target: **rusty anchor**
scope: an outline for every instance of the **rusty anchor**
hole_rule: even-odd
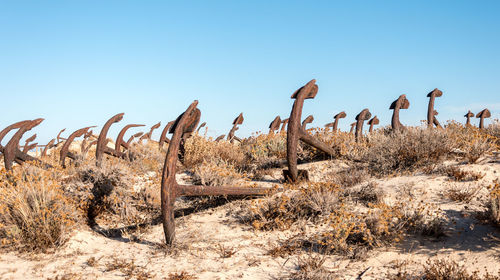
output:
[[[167,123],[167,124],[162,131],[159,141],[159,147],[161,150],[166,142],[167,144],[171,141],[166,136],[170,128],[174,123],[176,121],[171,121]]]
[[[233,126],[229,132],[227,138],[230,142],[233,142],[233,140],[237,140],[237,141],[241,142],[241,139],[240,139],[234,135],[236,130],[237,130],[240,128],[237,126],[242,124],[244,120],[243,113],[240,113],[237,118],[235,118],[232,124],[233,124]]]
[[[224,139],[225,135],[226,134],[224,134],[219,136],[213,141],[218,142],[219,142]]]
[[[198,101],[194,101],[187,109],[184,113],[179,116],[170,130],[173,134],[168,147],[162,174],[161,189],[161,209],[165,240],[168,245],[173,244],[175,237],[174,204],[177,197],[184,196],[203,196],[226,195],[265,195],[270,190],[267,188],[247,188],[223,186],[185,185],[179,185],[175,179],[178,156],[182,140],[189,136],[196,126],[196,115],[200,113],[197,107]]]
[[[299,140],[320,150],[329,155],[334,156],[335,153],[333,149],[326,144],[309,135],[301,126],[301,119],[303,104],[306,99],[313,99],[316,95],[318,91],[318,86],[314,83],[317,82],[313,79],[305,85],[292,94],[291,98],[295,99],[290,116],[288,120],[287,135],[287,161],[288,169],[283,171],[284,180],[291,182],[295,182],[301,179],[308,180],[308,172],[305,170],[298,170],[297,165],[297,154],[298,142]]]
[[[358,122],[353,122],[355,123],[351,123],[350,126],[351,126],[349,134],[353,134],[354,133],[354,129],[357,123]]]
[[[126,143],[127,143],[127,146],[130,146],[132,142],[135,138],[141,137],[144,133],[143,132],[139,132],[133,135],[128,139]]]
[[[281,123],[281,119],[280,116],[278,116],[270,123],[269,128],[269,134],[274,134],[279,128]]]
[[[391,104],[389,109],[394,111],[393,112],[391,123],[392,129],[394,131],[404,130],[405,128],[406,127],[401,124],[399,117],[399,110],[402,109],[408,109],[410,105],[410,104],[405,94],[399,96],[397,100],[396,100]]]
[[[473,113],[469,110],[467,114],[464,115],[465,118],[466,116],[466,126],[469,127],[471,126],[470,118],[474,117],[474,113]]]
[[[364,108],[356,117],[356,121],[355,138],[357,143],[361,138],[363,133],[363,127],[364,121],[368,120],[371,118],[371,114],[367,108]]]
[[[379,123],[379,118],[378,120],[377,116],[374,117],[367,122],[370,126],[369,128],[369,132],[372,133],[374,125],[378,125]]]
[[[314,121],[314,117],[312,115],[308,115],[310,116],[306,117],[302,123],[302,129],[305,130],[306,130],[306,128],[307,124],[312,123]]]
[[[103,154],[106,153],[114,156],[118,156],[117,155],[114,150],[108,147],[107,146],[107,134],[111,125],[120,121],[123,119],[124,113],[119,113],[108,120],[103,127],[99,135],[96,146],[96,164],[99,168],[101,166]]]
[[[288,117],[287,119],[283,119],[281,122],[282,124],[281,129],[280,131],[282,132],[286,130],[287,125],[289,121]]]
[[[77,157],[77,156],[70,152],[69,153],[69,149],[71,145],[75,138],[83,136],[87,133],[90,128],[94,127],[96,126],[89,126],[91,127],[87,127],[79,129],[75,131],[71,134],[70,135],[64,143],[60,151],[60,158],[59,158],[61,166],[66,169],[65,159],[68,157],[76,161]]]
[[[12,137],[4,148],[0,143],[0,152],[2,152],[4,156],[4,165],[7,170],[11,170],[13,166],[14,161],[19,164],[28,161],[33,161],[41,164],[42,168],[51,168],[52,166],[41,161],[40,160],[20,151],[18,147],[20,140],[25,133],[40,124],[44,119],[41,118],[33,120],[28,120],[15,123],[7,127],[0,132],[0,142],[10,131],[14,129],[19,129]]]
[[[127,125],[121,129],[116,139],[115,146],[115,151],[117,155],[122,156],[123,156],[123,152],[122,154],[121,149],[122,147],[127,150],[129,149],[129,144],[125,142],[124,142],[123,138],[126,132],[131,128],[138,127],[142,127],[146,125],[140,124],[130,124],[128,125]]]
[[[441,97],[443,93],[442,92],[442,91],[436,88],[434,90],[428,93],[427,97],[431,98],[429,100],[427,116],[427,123],[429,128],[432,128],[434,125],[439,128],[443,128],[439,122],[436,117],[437,114],[438,116],[438,112],[434,110],[434,106],[435,98],[437,97]]]
[[[479,129],[484,129],[484,119],[486,118],[490,118],[491,116],[491,114],[489,110],[488,109],[484,109],[476,115],[476,118],[480,118]]]
[[[198,134],[200,130],[200,129],[206,126],[206,122],[203,122],[202,124],[198,126],[197,131]]]
[[[149,132],[147,133],[149,137],[148,140],[151,140],[152,135],[154,130],[155,130],[161,126],[161,122],[160,122],[156,124],[151,127]]]
[[[339,113],[334,116],[333,129],[333,131],[337,131],[338,127],[338,125],[339,119],[344,118],[346,117],[346,113],[343,111]]]
[[[41,156],[41,157],[45,157],[47,155],[47,151],[51,148],[55,146],[54,145],[56,139],[53,139],[51,140],[47,143],[42,151]]]

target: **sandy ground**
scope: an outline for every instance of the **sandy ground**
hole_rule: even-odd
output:
[[[0,255],[0,279],[87,279],[142,279],[168,279],[169,275],[185,273],[200,279],[278,279],[296,271],[299,258],[310,257],[312,253],[301,253],[285,258],[268,256],[267,251],[277,242],[295,234],[289,231],[261,232],[238,222],[230,210],[242,202],[235,201],[225,205],[184,216],[176,219],[177,245],[171,249],[162,246],[163,234],[162,225],[151,226],[136,239],[105,237],[87,228],[76,231],[66,245],[52,254],[29,255],[14,253]],[[410,188],[423,201],[434,204],[446,217],[446,236],[437,240],[428,240],[424,238],[410,237],[400,244],[371,251],[365,260],[352,260],[333,255],[327,255],[324,266],[328,271],[336,273],[335,279],[356,279],[363,271],[368,270],[361,279],[384,279],[387,272],[394,271],[395,264],[405,262],[410,269],[424,263],[430,258],[452,259],[472,270],[496,272],[500,269],[500,229],[478,222],[474,214],[484,210],[483,202],[487,193],[486,186],[500,177],[500,166],[498,159],[488,158],[475,165],[460,165],[464,169],[482,172],[486,176],[476,183],[484,186],[477,198],[468,204],[451,201],[441,194],[451,184],[471,184],[451,182],[446,176],[432,176],[420,174],[382,179],[373,179],[386,194],[384,199],[395,200],[399,188]],[[343,168],[343,163],[333,162],[308,163],[300,168],[310,169],[313,180],[320,178],[324,169]],[[279,179],[281,171],[277,170],[264,184],[275,184]],[[131,269],[116,269],[120,264]]]

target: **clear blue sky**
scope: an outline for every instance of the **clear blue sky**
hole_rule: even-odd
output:
[[[125,111],[125,119],[110,132],[113,136],[127,123],[143,123],[149,126],[160,121],[165,124],[179,115],[196,98],[211,136],[228,133],[233,119],[242,111],[246,120],[236,135],[247,136],[254,131],[265,130],[276,115],[288,118],[293,100],[289,97],[295,90],[314,77],[320,90],[315,100],[306,100],[303,116],[314,114],[314,126],[322,126],[343,109],[348,114],[339,127],[346,131],[358,112],[366,107],[381,120],[381,125],[390,124],[391,111],[387,108],[399,95],[405,93],[411,104],[409,110],[400,112],[403,124],[415,125],[426,116],[428,92],[437,87],[445,94],[435,102],[441,123],[448,119],[464,120],[463,116],[469,108],[476,113],[487,105],[496,119],[500,116],[500,1],[171,1],[0,1],[0,124],[2,128],[16,121],[41,117],[47,119],[33,131],[39,135],[39,142],[46,142],[64,127],[70,132],[84,126],[101,125],[114,114]]]

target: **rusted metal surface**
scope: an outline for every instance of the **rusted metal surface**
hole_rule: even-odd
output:
[[[367,108],[364,108],[356,117],[356,121],[355,138],[357,143],[361,138],[363,133],[363,127],[364,121],[368,120],[371,118],[371,114]]]
[[[149,132],[144,134],[139,138],[138,142],[141,144],[142,144],[144,140],[149,140],[151,136],[150,137]]]
[[[161,122],[158,123],[152,126],[149,132],[148,133],[149,138],[147,139],[151,139],[153,132],[161,126]]]
[[[57,139],[53,139],[49,141],[48,144],[47,143],[42,151],[41,156],[44,157],[47,155],[47,151],[54,146],[55,140]]]
[[[308,134],[301,126],[301,119],[303,104],[306,99],[313,99],[316,95],[318,91],[318,86],[314,83],[317,82],[313,79],[305,85],[292,94],[291,98],[295,99],[289,119],[287,131],[287,161],[288,169],[283,171],[283,175],[286,181],[295,182],[301,179],[307,180],[308,176],[307,171],[299,171],[297,167],[297,149],[299,140],[316,148],[332,156],[335,154],[332,148]]]
[[[199,133],[200,129],[206,126],[206,122],[203,122],[202,124],[198,126],[197,133]]]
[[[377,116],[374,117],[368,121],[369,126],[370,125],[369,130],[370,134],[373,130],[374,125],[378,125],[379,123],[379,118],[378,120]]]
[[[275,133],[279,128],[281,123],[281,119],[280,116],[278,116],[270,123],[269,128],[269,134]]]
[[[26,144],[23,148],[22,153],[26,153],[37,147],[38,143],[36,142],[31,144]]]
[[[18,148],[20,140],[25,133],[41,123],[44,119],[40,118],[28,122],[19,127],[17,132],[13,136],[3,149],[4,161],[5,168],[8,170],[11,170],[13,165],[14,160],[23,162],[30,158],[27,154],[21,152]]]
[[[22,151],[24,153],[26,153],[36,147],[38,143],[32,144],[29,143],[32,142],[36,139],[37,135],[38,134],[35,134],[25,140],[25,144]]]
[[[143,132],[139,132],[133,135],[128,139],[126,143],[128,147],[129,145],[129,148],[131,144],[134,139],[140,137],[144,134]]]
[[[2,141],[5,136],[11,131],[15,129],[18,129],[32,121],[30,120],[24,120],[26,121],[21,121],[10,125],[5,128],[1,131],[0,132],[0,147],[4,147],[1,144]]]
[[[431,98],[429,100],[427,116],[427,123],[429,128],[431,128],[435,125],[437,127],[442,128],[436,117],[437,113],[434,109],[435,98],[437,97],[441,97],[443,93],[439,89],[435,88],[434,90],[428,93],[427,97]]]
[[[115,152],[120,155],[122,153],[121,150],[122,147],[127,150],[129,149],[129,145],[125,142],[124,142],[123,138],[126,132],[131,128],[138,127],[142,127],[146,125],[140,124],[128,124],[130,125],[126,125],[119,133],[116,139],[115,146]]]
[[[89,149],[93,146],[97,144],[97,140],[96,140],[89,142],[88,145],[84,145],[84,146],[82,145],[81,149],[81,153],[84,155],[86,155]]]
[[[97,143],[97,141],[91,141],[90,138],[93,137],[93,132],[92,130],[88,130],[87,133],[84,134],[83,139],[80,146],[81,153],[84,157],[86,155],[88,150],[91,146],[90,143],[95,142]]]
[[[61,134],[67,129],[65,128],[61,130],[58,134],[56,138],[57,140],[57,144],[58,144],[64,140],[66,140],[66,139],[61,137]]]
[[[280,131],[282,132],[286,130],[288,122],[289,122],[289,119],[287,118],[288,119],[284,119],[280,122],[282,123],[281,129]]]
[[[333,131],[337,131],[338,127],[338,125],[339,119],[344,118],[346,117],[346,113],[343,111],[339,113],[334,116],[333,129]]]
[[[334,126],[334,122],[330,122],[332,123],[328,123],[323,126],[328,130],[329,128],[333,128]]]
[[[467,114],[464,115],[465,118],[466,116],[466,126],[471,126],[470,118],[473,118],[474,117],[474,113],[473,113],[469,110]]]
[[[399,116],[399,110],[402,109],[408,109],[410,105],[410,104],[405,94],[399,96],[397,100],[396,100],[391,104],[389,109],[394,111],[393,112],[391,123],[392,129],[394,131],[402,130],[406,128],[401,124]]]
[[[110,149],[106,146],[107,140],[107,134],[111,125],[120,121],[123,119],[124,113],[121,113],[114,116],[107,121],[103,127],[100,133],[97,141],[96,154],[96,162],[97,166],[101,165],[103,155],[105,152],[109,152]]]
[[[484,129],[484,119],[486,118],[490,118],[491,116],[491,114],[489,110],[488,109],[484,109],[476,115],[476,118],[480,118],[479,129]]]
[[[270,190],[266,188],[242,188],[222,186],[212,187],[214,186],[190,185],[179,185],[175,179],[178,156],[182,139],[186,137],[184,134],[189,133],[189,123],[195,121],[198,101],[194,101],[182,115],[178,118],[173,126],[173,135],[170,142],[167,153],[162,174],[161,191],[161,205],[162,219],[166,244],[173,244],[175,237],[174,202],[178,196],[196,196],[219,195],[263,195]]]
[[[75,138],[83,136],[87,133],[90,128],[91,128],[96,126],[90,126],[92,127],[87,127],[79,129],[75,131],[71,134],[70,135],[64,143],[60,151],[60,158],[59,158],[61,166],[64,168],[66,167],[65,162],[66,157],[68,156],[69,150],[70,147]]]
[[[218,142],[224,139],[225,135],[225,134],[218,136],[215,140],[215,142]]]
[[[166,136],[169,131],[169,130],[174,123],[176,121],[171,121],[167,123],[167,124],[164,128],[161,134],[159,141],[159,145],[160,149],[163,148],[164,144],[167,143],[167,145],[170,141]]]
[[[240,113],[238,117],[233,121],[233,126],[229,132],[227,138],[230,142],[233,142],[235,131],[239,129],[239,127],[237,126],[242,124],[244,120],[243,113]]]
[[[26,145],[27,144],[34,141],[36,139],[37,135],[38,134],[35,134],[25,140]]]
[[[314,117],[312,115],[308,115],[310,116],[306,117],[302,123],[302,129],[306,130],[306,128],[307,124],[312,123],[314,121]]]
[[[354,133],[354,130],[357,123],[355,122],[353,123],[351,123],[350,126],[351,126],[350,131],[349,133],[352,134]]]
[[[201,118],[201,112],[199,109],[195,108],[190,114],[187,120],[186,119],[186,124],[182,136],[179,147],[178,159],[183,163],[184,163],[185,151],[185,144],[186,140],[190,137],[195,130],[199,123]],[[183,115],[181,114],[174,122],[169,131],[172,135],[175,131],[175,130]]]

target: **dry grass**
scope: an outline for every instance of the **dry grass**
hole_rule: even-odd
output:
[[[74,224],[75,219],[73,202],[65,196],[60,184],[61,179],[59,171],[54,169],[48,171],[31,167],[19,167],[8,173],[3,168],[0,172],[0,237],[3,247],[12,247],[28,251],[47,251],[47,249],[58,247],[65,243]]]
[[[430,280],[448,280],[446,279],[455,280],[496,280],[500,279],[499,272],[495,275],[487,272],[482,276],[477,270],[470,272],[468,271],[466,266],[460,264],[452,260],[440,259],[433,260],[429,259],[421,268],[417,269],[408,270],[407,266],[403,263],[397,264],[397,273],[385,275],[386,279],[393,280],[421,279]]]
[[[238,171],[235,167],[227,162],[220,159],[208,159],[199,164],[194,169],[193,179],[196,184],[201,184],[211,186],[232,186],[236,184],[236,181],[244,177],[244,175]]]
[[[496,181],[491,187],[490,185],[490,197],[488,205],[489,212],[491,220],[498,225],[500,225],[500,182]]]
[[[155,274],[147,270],[145,266],[139,266],[135,264],[135,260],[113,258],[111,261],[106,264],[105,272],[109,272],[118,270],[128,279],[132,279],[143,280],[155,278]]]
[[[467,184],[469,185],[453,185],[444,190],[444,194],[446,197],[454,201],[468,203],[477,196],[478,192],[482,189],[482,185],[471,184]]]
[[[305,256],[298,257],[296,263],[297,271],[290,274],[281,279],[302,280],[323,280],[338,279],[335,275],[324,268],[323,266],[326,260],[325,256],[310,253]]]
[[[448,176],[455,181],[459,182],[476,181],[480,180],[481,179],[486,175],[484,174],[479,172],[469,171],[463,170],[456,166],[449,166],[444,168],[443,168],[442,172]]]
[[[326,183],[308,183],[301,185],[291,185],[287,186],[288,190],[267,198],[253,201],[251,206],[239,217],[246,223],[251,224],[254,228],[262,230],[271,230],[275,229],[284,230],[289,228],[301,220],[314,220],[321,215],[328,215],[339,203],[339,196],[342,189],[337,185]]]
[[[373,175],[382,176],[397,173],[412,172],[424,167],[437,164],[451,154],[453,147],[448,134],[444,130],[432,129],[410,128],[402,132],[397,132],[387,135],[380,133],[373,133],[370,137],[370,145],[358,160],[367,164],[367,167]]]

